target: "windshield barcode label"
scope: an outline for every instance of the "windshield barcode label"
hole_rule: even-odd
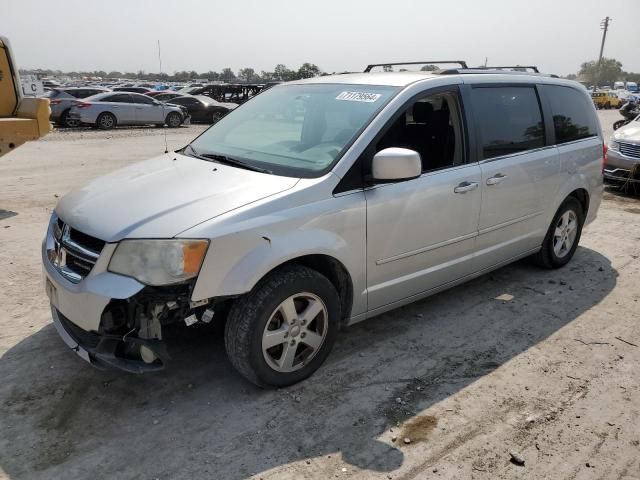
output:
[[[339,94],[336,98],[336,100],[347,101],[365,102],[370,103],[377,101],[381,96],[381,94],[370,93],[362,92],[348,92],[346,91]]]

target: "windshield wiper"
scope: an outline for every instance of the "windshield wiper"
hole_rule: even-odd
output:
[[[236,166],[242,168],[253,171],[269,174],[274,174],[271,170],[266,169],[250,164],[238,159],[219,154],[209,153],[198,153],[191,145],[187,145],[195,157],[207,160],[213,160],[220,163]]]

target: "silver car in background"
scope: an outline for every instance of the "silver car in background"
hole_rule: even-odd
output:
[[[436,72],[359,73],[320,77],[274,86],[238,107],[183,148],[114,172],[62,197],[53,213],[41,251],[54,325],[71,350],[94,365],[142,373],[164,368],[169,358],[164,341],[170,325],[221,322],[226,350],[232,365],[251,382],[261,386],[286,386],[308,377],[324,362],[343,326],[353,324],[459,284],[529,255],[543,268],[560,268],[569,262],[577,249],[583,226],[595,219],[602,196],[603,137],[592,100],[579,83],[539,74],[515,74],[463,68]]]
[[[606,156],[606,162],[604,170],[604,176],[605,182],[616,185],[621,186],[625,184],[632,184],[640,186],[640,115],[627,124],[614,132],[610,139]]]
[[[79,122],[75,119],[69,117],[69,113],[72,107],[77,100],[82,99],[102,93],[110,92],[109,88],[97,87],[71,87],[69,88],[53,88],[45,94],[45,98],[49,98],[51,111],[50,120],[63,127],[73,127],[78,126]]]
[[[117,126],[132,125],[142,125],[153,124],[161,126],[165,124],[173,128],[178,127],[188,120],[189,116],[186,108],[178,106],[173,106],[160,102],[142,94],[127,92],[109,92],[92,96],[81,101],[77,101],[70,110],[69,117],[83,124],[96,126],[101,129],[110,129]]]

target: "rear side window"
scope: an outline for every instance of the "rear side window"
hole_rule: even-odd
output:
[[[559,144],[599,135],[595,116],[586,96],[573,88],[554,85],[544,85],[544,91],[550,103],[553,119],[556,141]]]
[[[142,104],[146,104],[150,105],[154,104],[154,100],[149,97],[142,95],[133,95],[129,96],[132,98],[132,103]]]
[[[85,95],[85,90],[73,90],[69,89],[71,90],[67,90],[64,92],[76,98],[84,98],[88,95]]]
[[[480,141],[482,148],[482,160],[543,147],[545,145],[544,126],[539,101],[534,87],[525,86],[519,87],[475,87],[472,92],[477,127],[480,134]]]
[[[130,96],[127,94],[116,94],[102,99],[101,101],[105,102],[122,103],[131,103]]]

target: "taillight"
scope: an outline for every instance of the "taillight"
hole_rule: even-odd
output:
[[[605,143],[603,143],[603,150],[602,167],[602,171],[604,174],[604,169],[606,168],[607,162],[608,158],[607,160],[608,145]]]
[[[61,103],[63,101],[61,100],[57,100],[53,99],[55,100],[50,100],[50,105],[56,105]]]
[[[91,104],[90,103],[80,102],[76,102],[74,105],[75,107],[80,108],[86,108],[91,106]]]

